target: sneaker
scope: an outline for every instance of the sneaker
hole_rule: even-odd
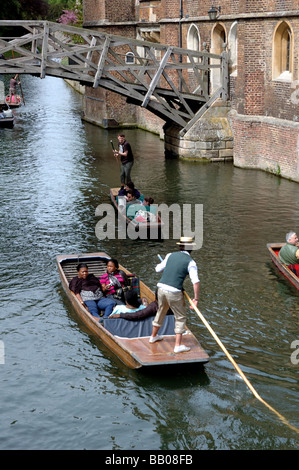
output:
[[[157,336],[153,337],[151,336],[149,340],[150,343],[154,343],[158,341],[163,340],[163,336],[155,335]]]
[[[178,353],[190,351],[191,348],[184,345],[179,345],[181,346],[175,346],[174,349],[174,353]]]

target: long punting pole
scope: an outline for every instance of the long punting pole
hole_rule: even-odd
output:
[[[202,321],[211,334],[224,352],[230,361],[236,369],[245,382],[248,387],[256,398],[280,418],[281,421],[285,424],[291,429],[298,433],[299,433],[299,429],[298,429],[289,423],[286,418],[285,418],[264,400],[260,396],[256,391],[232,357],[218,337],[204,317],[199,310],[194,304],[189,296],[185,290],[184,293],[190,304]]]

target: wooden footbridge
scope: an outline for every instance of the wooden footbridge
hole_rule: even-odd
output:
[[[0,74],[29,74],[43,78],[47,75],[78,81],[85,86],[102,87],[125,96],[129,102],[147,108],[167,122],[173,122],[180,126],[182,135],[199,119],[206,110],[218,97],[228,100],[228,61],[226,51],[220,55],[212,54],[206,51],[198,52],[135,39],[107,34],[89,29],[73,27],[45,21],[0,21],[0,54],[4,55],[5,59],[0,55]],[[220,85],[213,94],[209,94],[209,72],[213,69],[217,70]]]

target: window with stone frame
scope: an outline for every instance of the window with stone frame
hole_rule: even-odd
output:
[[[272,75],[273,79],[286,80],[292,80],[293,64],[293,34],[290,25],[286,21],[282,21],[276,28],[274,33],[273,40],[273,46],[272,69]]]

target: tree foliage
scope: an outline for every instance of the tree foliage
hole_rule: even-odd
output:
[[[0,17],[1,20],[36,20],[45,19],[48,13],[49,5],[47,0],[1,0]]]
[[[82,11],[82,0],[73,0],[1,0],[0,11],[0,20],[42,20],[57,21],[61,16],[65,10],[76,12],[77,17],[76,9]]]

